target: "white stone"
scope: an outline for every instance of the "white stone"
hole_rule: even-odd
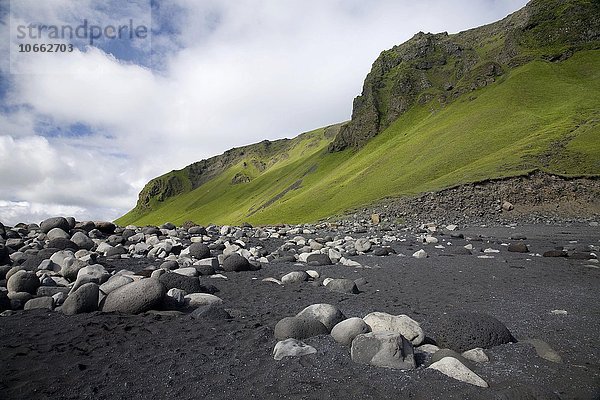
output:
[[[489,362],[489,358],[482,348],[475,348],[470,350],[469,350],[462,353],[462,356],[467,359],[478,363]]]
[[[424,344],[420,346],[415,349],[429,354],[433,354],[439,350],[439,347],[435,345],[429,344]]]
[[[423,330],[418,323],[406,315],[393,315],[381,312],[373,312],[362,318],[371,328],[372,332],[393,332],[401,334],[415,346],[419,345],[423,342],[425,335]]]
[[[191,277],[195,277],[198,276],[198,271],[193,267],[184,267],[186,268],[181,268],[171,271],[174,273],[176,273],[182,275]]]
[[[296,339],[291,338],[283,341],[278,342],[275,346],[273,354],[275,360],[280,360],[286,357],[298,357],[302,356],[316,353],[318,351],[313,347],[308,345]]]
[[[203,293],[193,293],[185,296],[185,302],[187,306],[194,307],[198,307],[210,305],[218,305],[223,303],[223,300],[217,296],[211,294]]]
[[[436,370],[451,378],[467,383],[482,387],[488,387],[488,384],[480,377],[455,358],[453,357],[445,357],[440,360],[430,365],[428,368]]]
[[[418,259],[423,259],[428,257],[428,255],[426,251],[422,249],[421,249],[412,254],[412,256]]]

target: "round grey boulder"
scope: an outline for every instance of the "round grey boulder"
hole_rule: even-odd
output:
[[[305,271],[293,271],[288,273],[281,278],[281,282],[285,284],[290,284],[299,283],[307,281],[310,277]]]
[[[328,328],[318,320],[310,318],[286,317],[279,321],[276,325],[274,331],[275,337],[279,340],[283,340],[292,338],[301,340],[315,336],[329,333]]]
[[[133,278],[127,276],[121,275],[115,275],[110,277],[107,281],[100,286],[100,290],[105,294],[108,294],[113,291],[120,287],[133,282]]]
[[[189,254],[195,258],[198,259],[202,259],[211,257],[211,253],[209,247],[206,245],[202,243],[192,243],[189,248]]]
[[[307,262],[308,264],[318,266],[329,265],[333,264],[330,258],[327,254],[310,254],[307,258]]]
[[[7,247],[2,244],[0,244],[0,265],[10,265],[11,263],[10,255]]]
[[[410,370],[416,368],[413,348],[412,344],[399,333],[387,332],[372,332],[359,335],[352,341],[351,352],[351,357],[354,362],[362,364],[367,364],[375,366],[395,369]]]
[[[66,315],[74,315],[76,314],[90,312],[98,310],[99,292],[99,288],[97,284],[93,283],[86,283],[80,287],[74,292],[69,295],[61,307],[61,311]]]
[[[49,296],[40,297],[34,298],[30,300],[25,303],[24,310],[42,309],[46,309],[53,310],[54,308],[54,299]]]
[[[7,284],[7,288],[9,292],[26,292],[32,294],[36,294],[37,290],[40,285],[39,278],[33,272],[21,270],[15,273],[8,279]]]
[[[304,318],[310,318],[315,319],[319,321],[327,327],[328,331],[332,331],[333,327],[342,321],[346,318],[344,315],[337,307],[330,304],[314,304],[307,307],[298,313],[295,317]]]
[[[165,286],[157,279],[151,278],[147,278],[122,286],[108,294],[104,302],[102,309],[103,312],[118,312],[130,314],[136,314],[147,311],[160,304],[166,293]]]
[[[370,326],[363,321],[363,319],[357,317],[353,317],[340,322],[334,326],[331,331],[331,335],[334,340],[339,343],[346,346],[350,346],[355,337],[361,334],[365,334],[371,332]]]
[[[95,264],[88,266],[84,267],[79,270],[77,276],[75,283],[72,289],[74,291],[84,284],[92,282],[100,285],[106,282],[111,276],[101,264]]]
[[[70,225],[67,219],[63,217],[53,217],[45,220],[40,224],[40,228],[42,232],[47,234],[49,232],[53,229],[56,228],[62,229],[63,231],[68,232],[70,229]]]
[[[489,348],[503,344],[516,341],[513,336],[504,324],[495,318],[486,314],[470,312],[457,312],[447,314],[441,317],[437,325],[436,332],[436,341],[440,347],[448,348],[460,353],[475,348]]]
[[[51,240],[58,239],[70,239],[70,235],[64,230],[60,228],[52,228],[47,234],[47,239],[51,241]]]
[[[80,249],[91,250],[93,249],[95,245],[94,241],[85,234],[86,233],[80,232],[75,232],[71,238],[71,241],[77,245]]]
[[[368,239],[364,238],[358,238],[355,243],[355,247],[356,251],[361,252],[367,252],[371,249],[372,245],[372,244]]]
[[[450,349],[440,349],[433,354],[430,361],[430,364],[433,364],[438,361],[446,357],[453,357],[459,361],[469,369],[473,369],[473,363],[468,360],[460,354]]]
[[[347,279],[332,279],[327,283],[326,288],[332,291],[341,293],[350,294],[358,294],[359,291],[354,281]]]
[[[167,290],[174,288],[184,290],[187,294],[196,293],[202,292],[200,282],[198,278],[193,276],[188,276],[173,272],[165,273],[159,277],[159,281],[164,285]]]
[[[234,272],[249,271],[253,269],[252,266],[246,258],[236,253],[233,253],[226,258],[223,262],[223,269],[228,272]]]

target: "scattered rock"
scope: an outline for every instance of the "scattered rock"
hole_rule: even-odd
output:
[[[41,297],[34,298],[30,300],[25,303],[24,310],[42,309],[46,309],[53,310],[54,308],[54,298],[47,296]]]
[[[308,345],[296,339],[291,338],[278,342],[275,346],[273,353],[275,360],[281,360],[286,357],[298,357],[302,356],[316,353],[318,351],[313,347]]]
[[[319,321],[326,326],[329,333],[335,325],[342,321],[346,318],[344,315],[337,307],[330,304],[314,304],[307,307],[298,313],[295,317],[302,318],[310,318],[315,319]]]
[[[316,319],[312,318],[286,317],[279,321],[274,328],[275,337],[279,340],[284,340],[289,338],[302,339],[306,339],[315,336],[325,334],[329,334],[329,329],[322,323]]]
[[[62,229],[64,231],[69,231],[70,227],[69,222],[63,217],[53,217],[45,220],[40,224],[40,228],[42,232],[47,234],[49,232],[53,229],[56,228]]]
[[[107,312],[120,312],[130,314],[136,314],[147,311],[160,304],[166,292],[165,286],[157,279],[151,278],[146,278],[122,286],[108,294],[104,302],[102,311]]]
[[[538,339],[528,339],[520,342],[527,343],[533,345],[537,354],[542,358],[549,361],[556,363],[562,363],[562,358],[549,344],[542,340]]]
[[[347,279],[332,279],[326,284],[326,288],[332,291],[341,293],[350,294],[356,294],[360,293],[354,281]]]
[[[444,315],[440,320],[437,326],[437,333],[436,340],[439,346],[452,349],[458,352],[463,352],[475,348],[488,348],[516,341],[506,326],[495,318],[486,314],[469,312],[457,312]]]
[[[208,306],[219,305],[223,303],[222,299],[214,295],[206,293],[193,293],[185,296],[185,305],[189,307],[195,308],[199,307]]]
[[[20,270],[15,273],[11,275],[7,282],[7,286],[8,292],[26,292],[32,294],[36,294],[37,290],[40,285],[39,279],[34,273],[29,271]]]
[[[233,253],[227,257],[223,262],[223,269],[228,272],[236,272],[249,271],[254,269],[253,267],[246,258],[236,253]]]
[[[350,346],[355,337],[361,334],[365,334],[371,332],[371,329],[369,325],[365,323],[363,319],[357,317],[353,317],[342,321],[335,325],[331,331],[331,335],[335,341],[341,344],[346,346]]]
[[[168,290],[173,288],[177,288],[183,290],[188,294],[197,293],[202,292],[200,282],[198,278],[193,276],[187,276],[174,272],[170,272],[162,275],[157,279],[165,286],[166,290]]]
[[[355,247],[356,251],[361,252],[367,252],[371,249],[372,245],[372,244],[369,239],[363,238],[358,238],[355,243]]]
[[[478,363],[490,362],[489,358],[482,348],[476,348],[464,352],[463,351],[462,356],[468,360]]]
[[[511,252],[523,253],[527,253],[529,252],[529,248],[528,247],[525,243],[518,242],[516,243],[511,243],[508,247],[508,251]]]
[[[446,357],[452,357],[456,359],[469,368],[473,368],[471,362],[460,354],[450,349],[440,349],[432,355],[430,362],[431,365],[442,359]]]
[[[310,254],[307,258],[307,263],[311,265],[319,266],[330,265],[332,264],[332,260],[330,258],[327,254],[318,254],[312,253],[314,254]]]
[[[206,245],[202,243],[192,243],[189,248],[189,254],[198,260],[207,258],[211,257],[211,255],[210,248]]]
[[[99,286],[94,283],[86,283],[74,292],[69,295],[61,307],[62,312],[67,315],[74,315],[76,314],[90,312],[98,310],[99,292]]]
[[[488,387],[488,384],[480,377],[460,362],[460,361],[453,357],[445,357],[431,365],[427,368],[436,370],[451,378],[474,385],[482,387]]]
[[[398,333],[407,339],[415,346],[421,345],[425,337],[424,332],[418,323],[406,315],[398,315],[396,316],[381,312],[373,312],[362,318],[370,327],[373,332],[384,332],[386,331]]]
[[[428,257],[428,255],[426,251],[422,249],[420,249],[412,254],[412,256],[418,259],[423,259]]]
[[[304,282],[308,280],[309,280],[309,275],[304,271],[292,271],[285,275],[281,278],[281,282],[284,284],[292,284]]]
[[[391,332],[370,332],[372,333],[361,334],[355,337],[351,346],[351,358],[356,363],[373,365],[379,367],[408,370],[416,368],[412,344],[400,334]]]

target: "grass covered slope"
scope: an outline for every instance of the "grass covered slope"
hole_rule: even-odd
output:
[[[295,223],[312,221],[384,198],[442,189],[464,183],[523,174],[536,169],[567,176],[600,174],[600,109],[600,50],[578,52],[565,61],[555,62],[537,60],[508,71],[491,84],[461,96],[456,100],[443,106],[436,100],[414,106],[361,148],[331,153],[326,150],[333,139],[330,128],[313,131],[257,155],[253,152],[244,152],[196,188],[189,172],[176,171],[156,179],[164,181],[162,189],[173,192],[172,185],[166,185],[166,181],[175,179],[180,193],[173,197],[166,194],[160,202],[153,198],[148,206],[141,204],[116,222],[120,224],[158,224],[168,221],[179,223],[189,220],[199,223],[237,224],[246,221],[254,224]]]

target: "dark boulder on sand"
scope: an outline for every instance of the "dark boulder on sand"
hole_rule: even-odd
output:
[[[444,348],[448,348],[460,353],[477,347],[484,348],[489,348],[503,344],[516,341],[510,332],[504,324],[495,318],[486,314],[470,312],[457,312],[447,314],[440,318],[436,330],[437,334],[436,339],[438,346]]]
[[[329,334],[330,330],[321,322],[314,318],[290,317],[286,317],[279,321],[274,328],[274,335],[279,340],[283,340],[291,338],[298,339],[304,339],[316,336]]]

